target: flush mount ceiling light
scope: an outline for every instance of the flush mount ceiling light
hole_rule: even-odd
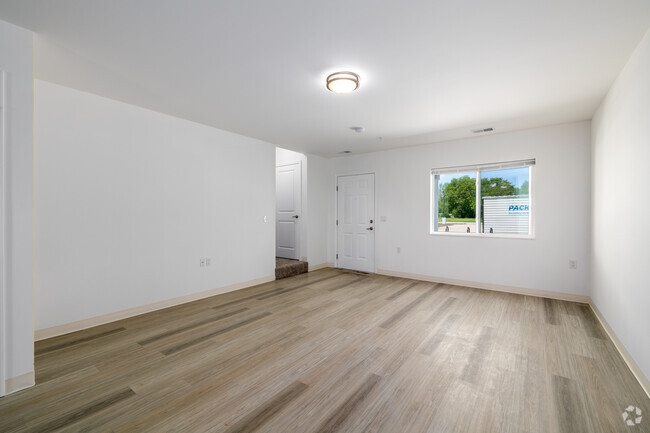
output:
[[[337,72],[329,75],[326,80],[326,85],[329,90],[335,93],[349,93],[355,90],[359,87],[359,77],[356,73],[345,71],[341,72]]]

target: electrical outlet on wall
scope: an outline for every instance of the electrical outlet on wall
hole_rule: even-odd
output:
[[[577,261],[575,260],[569,260],[569,269],[577,269]]]
[[[397,247],[396,250],[399,255],[401,252],[401,247]]]
[[[199,266],[201,267],[205,267],[206,265],[206,260],[205,258],[201,258],[200,260],[200,264]]]
[[[205,266],[211,266],[211,258],[205,258]]]

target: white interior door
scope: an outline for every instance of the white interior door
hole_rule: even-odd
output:
[[[300,254],[299,247],[300,243],[301,205],[301,163],[297,162],[276,167],[276,257],[295,259],[300,259]]]
[[[364,175],[341,176],[337,177],[337,267],[367,272],[374,272],[375,219],[374,214],[374,174],[362,174]]]

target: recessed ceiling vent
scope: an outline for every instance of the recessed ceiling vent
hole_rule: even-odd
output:
[[[349,150],[343,150],[345,151],[340,151],[339,154],[349,154],[353,152]]]
[[[494,129],[491,127],[488,128],[472,130],[472,133],[476,134],[488,132],[492,132]]]

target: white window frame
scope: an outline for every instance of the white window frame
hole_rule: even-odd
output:
[[[431,169],[430,178],[430,229],[429,231],[431,235],[494,238],[535,239],[535,231],[534,216],[536,207],[534,199],[534,168],[536,163],[536,159],[528,159],[498,163],[480,164],[461,166],[444,167]],[[475,217],[476,233],[443,232],[437,231],[438,227],[438,186],[437,177],[442,174],[446,174],[475,172],[476,178],[476,215],[480,215],[481,209],[481,172],[500,169],[517,168],[528,167],[529,171],[529,201],[530,205],[529,212],[529,234],[486,233],[480,232],[480,217]]]

